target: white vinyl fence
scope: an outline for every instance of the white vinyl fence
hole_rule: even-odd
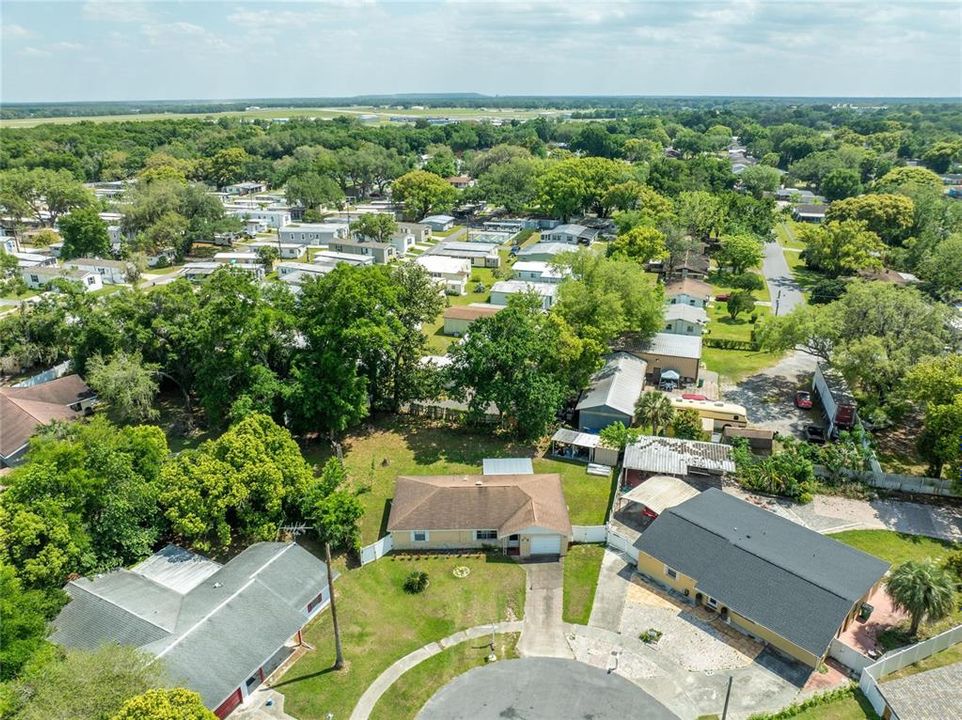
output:
[[[362,566],[375,561],[389,552],[393,549],[393,537],[388,535],[375,542],[362,548],[360,552],[360,561]]]
[[[31,377],[18,383],[13,386],[19,388],[30,387],[57,379],[68,373],[70,366],[70,360],[61,363],[45,371]]]
[[[844,666],[860,673],[864,668],[874,663],[875,661],[842,642],[837,638],[833,638],[830,645],[829,652],[829,657],[836,660]]]
[[[883,716],[885,709],[885,702],[879,689],[878,681],[886,675],[895,672],[948,648],[962,641],[962,624],[927,640],[895,652],[889,653],[873,664],[866,667],[862,670],[859,682],[860,688],[879,716]]]
[[[638,555],[638,551],[633,544],[628,538],[621,535],[616,532],[609,527],[607,531],[607,537],[606,541],[609,548],[626,556],[632,563],[637,563]]]
[[[572,528],[572,542],[579,543],[603,543],[607,541],[607,526],[603,525],[580,526],[574,525]]]

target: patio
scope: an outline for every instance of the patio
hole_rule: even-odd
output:
[[[856,618],[850,625],[839,637],[840,641],[869,657],[878,657],[884,652],[884,648],[878,643],[877,638],[880,633],[906,620],[908,616],[895,608],[883,585],[870,596],[868,602],[874,608],[869,620],[863,621]]]

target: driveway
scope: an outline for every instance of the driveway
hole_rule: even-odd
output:
[[[545,561],[532,560],[524,564],[527,580],[527,588],[521,637],[516,648],[522,657],[544,657],[571,658],[572,654],[565,638],[562,620],[563,600],[563,573],[561,560]]]
[[[794,394],[797,390],[810,388],[811,375],[815,372],[816,358],[803,352],[795,351],[772,366],[735,384],[723,384],[721,393],[722,399],[745,407],[750,424],[777,431],[781,434],[801,436],[804,426],[811,423],[821,424],[815,412],[799,410],[793,405]]]
[[[768,284],[772,302],[772,314],[781,316],[788,313],[796,307],[804,304],[805,300],[801,288],[795,280],[788,265],[781,246],[775,241],[764,243],[764,254],[762,266],[762,273]]]

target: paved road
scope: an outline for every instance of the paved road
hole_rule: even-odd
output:
[[[764,255],[762,267],[762,273],[768,284],[773,305],[772,314],[783,315],[788,313],[797,306],[804,304],[805,300],[801,288],[793,277],[780,245],[776,242],[765,242],[764,247]]]
[[[572,658],[572,653],[565,639],[562,621],[563,599],[563,573],[560,559],[549,562],[528,561],[523,565],[527,576],[527,586],[522,633],[517,647],[521,657],[543,657]]]

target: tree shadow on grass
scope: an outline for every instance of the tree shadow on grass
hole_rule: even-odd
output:
[[[286,678],[272,685],[272,689],[278,689],[285,686],[312,679],[323,676],[332,672],[335,672],[335,668],[332,665],[319,671],[296,677]]]

